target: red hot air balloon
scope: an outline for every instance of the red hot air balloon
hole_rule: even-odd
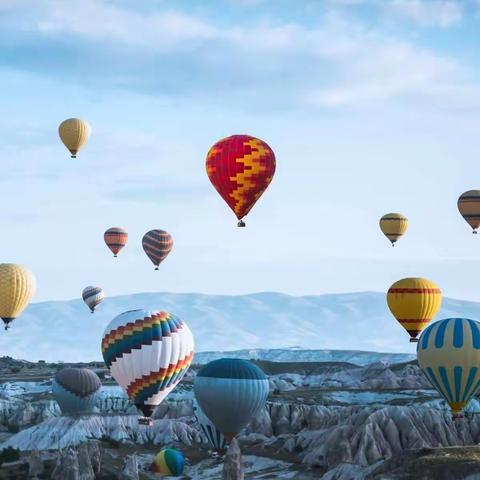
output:
[[[155,266],[155,270],[159,270],[159,265],[169,254],[173,247],[173,238],[167,231],[156,229],[150,231],[145,234],[142,240],[142,245],[145,252]]]
[[[244,227],[243,217],[248,214],[251,209],[269,185],[275,172],[276,164],[274,152],[264,141],[248,135],[233,135],[217,142],[208,152],[206,162],[207,175],[215,188],[238,218],[238,227]]]
[[[105,242],[114,255],[114,257],[117,257],[117,254],[124,248],[127,243],[128,239],[128,235],[127,231],[123,228],[117,227],[112,227],[107,230],[104,234],[104,238]]]

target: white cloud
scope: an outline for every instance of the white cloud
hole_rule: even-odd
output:
[[[388,16],[398,19],[411,21],[421,26],[431,26],[448,27],[461,21],[462,17],[462,9],[461,2],[450,0],[390,0],[384,9]]]

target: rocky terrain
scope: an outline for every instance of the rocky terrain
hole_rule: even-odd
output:
[[[431,388],[414,361],[392,364],[381,361],[362,366],[346,362],[272,362],[264,360],[253,360],[269,375],[271,391],[266,407],[239,437],[239,443],[244,456],[245,478],[275,478],[343,480],[393,478],[466,478],[464,472],[476,473],[476,458],[480,454],[475,446],[480,440],[480,406],[475,399],[469,407],[471,415],[454,423],[445,405]],[[82,445],[98,449],[103,464],[93,478],[107,478],[98,475],[115,475],[124,468],[123,462],[127,457],[138,464],[140,470],[151,461],[155,452],[166,446],[173,446],[182,450],[189,459],[184,478],[209,479],[220,478],[222,465],[209,456],[207,441],[194,421],[192,405],[192,379],[198,367],[192,368],[189,376],[180,386],[157,410],[154,425],[150,428],[138,425],[136,411],[116,386],[106,379],[96,413],[76,418],[61,415],[58,406],[51,395],[50,375],[56,371],[58,364],[32,364],[4,358],[0,360],[2,375],[0,406],[0,449],[11,447],[21,450],[23,470],[28,469],[32,451],[44,458],[45,468],[60,469],[82,463],[85,456]],[[101,365],[91,364],[101,374],[105,372]],[[407,476],[421,471],[424,477]],[[447,459],[438,452],[450,452]],[[148,472],[142,472],[143,478],[150,478]],[[447,477],[445,471],[458,476]]]

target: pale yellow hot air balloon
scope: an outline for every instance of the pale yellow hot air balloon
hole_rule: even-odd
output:
[[[59,127],[59,134],[60,138],[64,144],[71,153],[71,158],[76,158],[76,155],[81,148],[86,144],[90,136],[91,128],[87,122],[81,119],[75,118],[71,118],[62,122]]]
[[[380,220],[380,228],[384,234],[391,242],[393,247],[397,240],[406,233],[408,226],[408,219],[403,215],[399,213],[390,213],[383,216]]]
[[[0,316],[5,324],[5,329],[9,329],[9,323],[22,313],[32,299],[36,289],[36,283],[35,278],[31,272],[23,266],[16,264],[0,264]]]

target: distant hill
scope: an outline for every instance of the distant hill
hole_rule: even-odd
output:
[[[100,342],[104,328],[112,318],[123,311],[139,308],[168,310],[176,314],[187,322],[195,336],[196,352],[219,352],[245,350],[238,355],[248,358],[255,352],[263,352],[256,358],[274,361],[339,361],[362,364],[372,359],[372,354],[363,352],[415,353],[415,346],[409,343],[407,335],[391,316],[383,293],[365,292],[359,293],[295,297],[277,293],[262,293],[239,296],[157,293],[145,293],[107,298],[95,314],[91,315],[82,300],[60,301],[32,304],[21,317],[14,322],[10,330],[0,332],[0,354],[28,360],[65,361],[89,361],[101,359]],[[441,316],[465,316],[475,319],[480,317],[480,303],[444,299]],[[214,355],[197,353],[196,364]],[[391,361],[409,361],[412,355]],[[293,349],[297,345],[303,349]]]

